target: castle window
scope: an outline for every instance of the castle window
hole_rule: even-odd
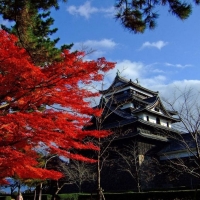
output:
[[[159,108],[155,107],[155,111],[159,112],[160,111]]]
[[[167,127],[169,127],[169,122],[167,122]]]
[[[160,124],[160,118],[157,117],[156,119],[156,123],[159,124]]]
[[[149,121],[149,116],[146,116],[146,120]]]

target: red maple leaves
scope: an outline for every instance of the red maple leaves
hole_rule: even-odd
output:
[[[84,144],[82,141],[84,137],[89,136],[103,137],[108,133],[105,131],[85,131],[80,128],[88,121],[90,115],[99,115],[99,110],[96,111],[91,108],[89,103],[84,99],[98,95],[88,90],[84,86],[94,81],[98,81],[102,79],[101,73],[114,67],[114,63],[108,62],[103,58],[93,61],[83,61],[84,52],[79,52],[71,53],[68,51],[63,51],[63,61],[40,67],[31,63],[29,56],[25,50],[15,45],[17,40],[14,36],[0,30],[0,126],[0,181],[3,181],[5,177],[34,178],[44,179],[49,178],[57,179],[61,177],[60,173],[39,168],[37,161],[38,156],[37,149],[45,148],[45,151],[56,154],[74,158],[86,159],[78,155],[69,154],[70,148],[91,149],[97,148],[92,144]]]

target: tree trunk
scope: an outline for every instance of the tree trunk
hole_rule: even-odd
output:
[[[42,188],[43,184],[41,183],[40,182],[39,189],[38,200],[42,200]]]
[[[140,169],[137,168],[136,174],[137,186],[138,192],[141,192],[141,188],[140,179],[140,173],[137,171]]]
[[[97,164],[97,200],[102,200],[102,196],[101,185],[101,179],[100,175],[101,171],[100,166],[100,155],[99,154],[101,153],[98,153]]]
[[[18,181],[18,196],[21,192],[21,185]]]
[[[35,187],[34,196],[34,200],[36,200],[36,196],[37,192],[36,193],[36,189]]]

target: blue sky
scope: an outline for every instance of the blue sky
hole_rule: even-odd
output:
[[[58,28],[58,30],[54,37],[60,37],[59,45],[74,43],[73,50],[89,49],[96,50],[86,58],[88,59],[96,59],[99,57],[104,57],[109,61],[117,62],[116,68],[107,75],[105,80],[107,88],[112,82],[118,69],[125,78],[134,80],[139,79],[139,83],[143,86],[156,91],[160,91],[160,94],[164,96],[168,95],[176,88],[192,87],[199,91],[200,85],[199,75],[200,73],[200,24],[199,20],[200,16],[200,7],[194,7],[192,15],[185,21],[180,20],[170,14],[167,7],[158,7],[156,10],[160,16],[157,22],[157,26],[155,30],[147,31],[142,34],[134,34],[123,28],[119,21],[114,18],[115,13],[114,6],[115,0],[104,1],[100,0],[68,0],[68,3],[60,3],[60,8],[58,11],[52,10],[52,15],[55,20],[54,26]],[[1,20],[1,23],[8,23]]]
[[[155,30],[147,31],[142,34],[134,34],[122,27],[119,21],[116,21],[114,17],[115,11],[113,7],[115,1],[86,0],[75,0],[77,1],[68,0],[68,3],[61,3],[59,11],[53,11],[52,14],[55,20],[55,26],[59,29],[55,36],[60,37],[60,44],[69,43],[74,43],[74,49],[82,49],[84,48],[96,50],[93,54],[89,55],[87,59],[95,59],[99,57],[105,57],[107,60],[117,62],[116,68],[107,75],[106,81],[109,85],[115,77],[117,68],[121,71],[121,75],[129,79],[135,80],[137,77],[141,85],[156,91],[159,90],[162,95],[167,95],[176,87],[180,88],[189,87],[200,88],[200,82],[199,78],[200,70],[200,29],[199,14],[200,7],[194,7],[192,15],[186,20],[182,21],[171,15],[166,7],[159,7],[157,10],[160,16],[157,22],[157,26]]]
[[[200,21],[200,7],[194,7],[192,15],[186,20],[182,21],[171,15],[166,7],[161,7],[157,8],[160,17],[157,21],[157,26],[155,30],[147,31],[143,34],[134,34],[125,29],[121,26],[120,22],[115,20],[114,15],[115,11],[113,7],[115,1],[89,0],[68,0],[68,3],[61,3],[58,11],[53,10],[52,15],[55,20],[54,26],[58,28],[58,31],[54,37],[60,37],[59,45],[74,43],[73,50],[80,50],[84,47],[95,50],[95,52],[87,57],[87,59],[96,59],[99,57],[104,57],[109,61],[117,62],[115,69],[108,73],[105,82],[107,88],[112,82],[118,69],[125,78],[134,80],[139,79],[139,83],[143,86],[155,91],[159,91],[161,96],[170,97],[176,88],[183,89],[193,87],[198,93],[200,90]],[[0,20],[0,23],[7,24],[6,21]]]

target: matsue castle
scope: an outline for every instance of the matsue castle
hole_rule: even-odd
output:
[[[100,91],[103,101],[106,101],[105,106],[109,109],[112,116],[112,120],[107,120],[104,124],[105,128],[109,127],[111,128],[123,125],[125,129],[131,128],[133,130],[128,134],[131,136],[135,136],[137,135],[152,140],[163,142],[168,142],[167,136],[164,132],[168,132],[168,134],[175,134],[178,132],[172,128],[172,124],[180,121],[173,115],[176,115],[176,112],[167,110],[162,103],[159,96],[159,93],[148,89],[141,86],[137,83],[125,79],[121,77],[117,74],[111,86],[106,90]]]
[[[128,80],[117,74],[109,88],[100,91],[101,95],[99,106],[104,109],[102,116],[101,124],[98,126],[97,119],[93,118],[90,121],[94,123],[88,129],[95,129],[99,128],[113,131],[115,137],[110,145],[110,151],[109,155],[110,159],[102,170],[102,174],[101,183],[104,190],[112,190],[121,189],[121,190],[137,188],[138,181],[142,189],[165,187],[190,187],[192,183],[194,185],[196,180],[190,177],[188,182],[188,175],[181,175],[177,178],[178,175],[172,170],[161,169],[160,166],[163,162],[167,162],[171,159],[188,157],[189,156],[185,149],[173,139],[178,137],[181,133],[177,130],[173,128],[173,124],[180,122],[176,112],[167,109],[162,102],[157,91],[153,91],[141,86],[137,81]],[[124,169],[122,169],[122,163],[124,162],[117,152],[123,153],[126,147],[131,145],[135,147],[136,152],[132,152],[132,158],[127,158],[131,164],[132,163],[132,169],[135,177],[131,176],[128,168],[124,164]],[[113,149],[117,149],[116,153]],[[135,164],[133,162],[136,158]]]

